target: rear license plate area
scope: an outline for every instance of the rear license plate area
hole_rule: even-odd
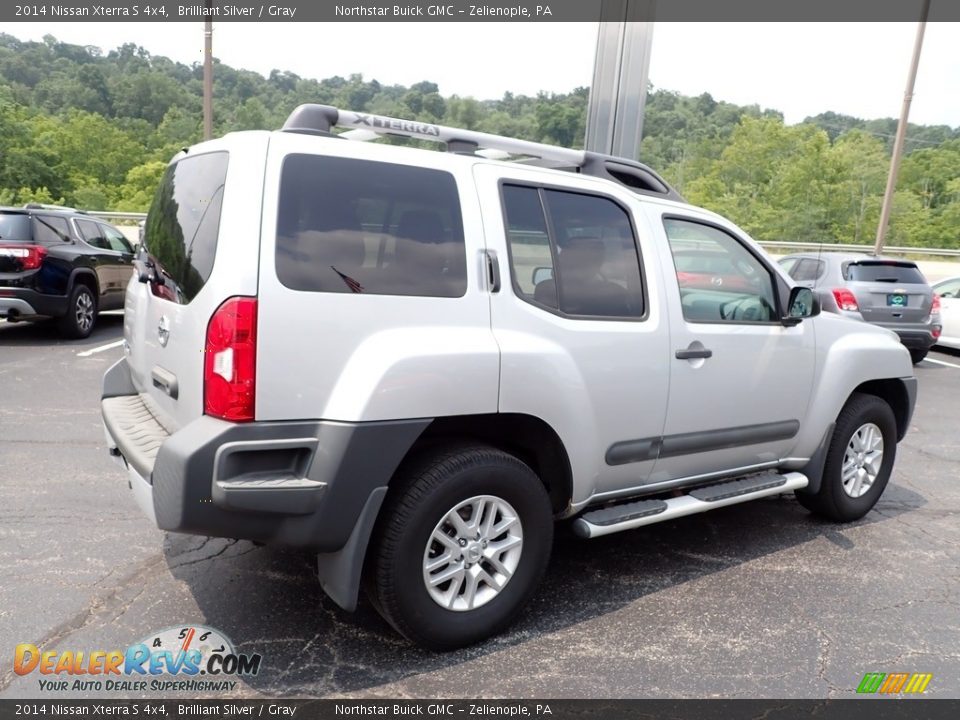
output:
[[[897,293],[887,294],[887,305],[891,307],[903,308],[907,306],[907,297],[905,294]]]

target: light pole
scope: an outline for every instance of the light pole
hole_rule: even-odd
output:
[[[892,154],[890,168],[878,226],[874,250],[874,255],[879,255],[882,251],[888,226],[908,122],[908,118],[910,109],[922,46],[926,22],[929,10],[930,0],[924,0],[914,46],[913,54]]]

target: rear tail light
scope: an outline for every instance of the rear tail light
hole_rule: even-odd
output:
[[[845,288],[835,288],[832,292],[839,309],[846,311],[858,311],[859,309],[857,301],[853,293],[849,290]]]
[[[20,271],[38,269],[42,263],[47,251],[46,247],[38,245],[25,245],[23,244],[11,245],[0,244],[0,257],[10,257],[20,260]]]
[[[232,297],[223,302],[212,316],[207,328],[204,358],[204,414],[235,422],[246,422],[254,420],[257,329],[257,299],[253,297]]]
[[[934,292],[932,299],[930,314],[939,314],[941,311],[941,303],[940,296]]]
[[[932,327],[931,334],[933,339],[937,341],[940,337],[942,332],[942,327],[939,325],[935,325]]]

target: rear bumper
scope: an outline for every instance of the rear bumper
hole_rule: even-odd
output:
[[[321,552],[337,551],[346,544],[370,496],[386,486],[401,460],[430,420],[366,423],[345,423],[324,421],[229,423],[205,415],[172,433],[151,413],[149,401],[134,392],[124,358],[106,372],[101,408],[109,451],[125,465],[138,503],[159,528],[174,532],[245,539],[308,548]]]
[[[928,349],[933,346],[936,342],[931,330],[923,331],[906,331],[889,328],[896,332],[901,342],[905,347],[913,349]]]
[[[0,317],[16,317],[21,316],[25,318],[36,316],[45,316],[58,317],[63,315],[67,312],[68,298],[63,296],[43,294],[27,288],[15,288],[5,287],[0,289]]]

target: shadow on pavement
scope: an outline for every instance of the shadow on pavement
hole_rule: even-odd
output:
[[[48,319],[11,323],[0,319],[0,346],[11,347],[41,347],[70,346],[79,352],[113,340],[117,340],[122,336],[123,320],[122,313],[100,314],[90,336],[82,340],[67,339],[59,335],[56,320]]]
[[[839,525],[812,517],[790,496],[750,502],[678,520],[592,540],[575,538],[566,523],[558,525],[551,563],[539,592],[517,623],[503,635],[468,649],[442,654],[420,650],[395,633],[364,600],[355,615],[342,611],[324,595],[316,578],[313,555],[305,552],[257,547],[248,542],[167,535],[165,557],[173,576],[187,585],[208,624],[225,632],[242,652],[258,652],[264,656],[264,673],[244,680],[253,690],[270,695],[313,696],[355,692],[461,664],[615,611],[646,596],[822,537],[844,551],[852,551],[856,544],[842,532],[850,527],[882,523],[927,504],[925,498],[909,489],[891,483],[877,509],[854,525]],[[459,694],[458,688],[437,688],[438,694]]]

